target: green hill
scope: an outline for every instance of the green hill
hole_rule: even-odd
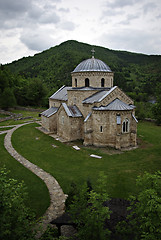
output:
[[[150,56],[142,54],[133,53],[122,51],[117,51],[111,50],[107,48],[97,46],[92,46],[88,44],[82,43],[75,41],[71,40],[63,43],[58,46],[53,47],[48,50],[42,52],[32,57],[26,57],[19,60],[15,61],[8,65],[8,66],[12,72],[21,74],[26,78],[32,78],[39,77],[42,81],[46,83],[49,89],[59,87],[64,84],[67,85],[71,85],[71,76],[70,74],[79,63],[83,60],[91,57],[91,49],[94,47],[95,51],[95,58],[98,58],[105,62],[115,73],[115,85],[120,86],[124,90],[130,92],[136,91],[138,87],[140,92],[144,92],[149,94],[153,94],[157,81],[160,81],[161,77],[161,56],[157,56],[153,55]]]
[[[48,106],[48,97],[62,85],[71,85],[71,73],[78,64],[85,59],[91,58],[91,50],[95,48],[95,58],[101,59],[103,61],[109,66],[115,74],[114,77],[114,84],[120,87],[137,102],[147,102],[151,99],[156,99],[155,94],[157,83],[161,82],[161,55],[149,55],[134,53],[123,51],[117,51],[98,46],[94,46],[72,40],[69,40],[33,56],[34,57],[25,57],[6,65],[1,65],[0,70],[0,96],[0,106],[4,108],[9,107],[10,103],[6,106],[6,102],[11,103],[12,106],[16,104],[25,106],[26,105],[40,106],[44,105]],[[142,112],[141,108],[145,105],[143,104],[138,109]]]

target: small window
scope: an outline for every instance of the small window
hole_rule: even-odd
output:
[[[77,102],[77,98],[75,96],[73,99],[73,104],[76,104]]]
[[[104,127],[100,126],[100,132],[103,132],[103,128]]]
[[[62,116],[62,123],[64,126],[64,116]]]
[[[104,87],[105,83],[105,79],[103,77],[101,80],[101,87]]]
[[[128,132],[128,127],[129,125],[127,120],[126,123],[126,130],[125,128],[126,132]]]
[[[77,87],[77,79],[75,79],[75,87]]]
[[[89,79],[87,77],[85,80],[85,87],[89,87]]]
[[[117,125],[120,125],[121,123],[121,116],[119,115],[116,116],[117,120]]]

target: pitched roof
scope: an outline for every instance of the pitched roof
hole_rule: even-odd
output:
[[[93,107],[93,110],[109,110],[113,111],[112,110],[118,111],[131,110],[132,110],[136,107],[133,105],[129,105],[121,101],[120,99],[116,98],[116,99],[107,105],[108,106]]]
[[[44,117],[49,117],[56,113],[58,109],[57,107],[52,107],[48,109],[41,113],[41,115],[46,116]]]
[[[82,114],[76,105],[71,106],[67,106],[67,104],[66,103],[62,103],[62,105],[64,108],[66,112],[69,117],[82,117],[83,115]]]
[[[67,90],[71,89],[73,87],[66,87],[64,84],[60,89],[51,96],[50,99],[54,99],[58,100],[67,101],[68,99]]]
[[[105,97],[109,95],[113,90],[117,88],[117,86],[113,87],[111,89],[105,90],[100,91],[87,98],[82,101],[82,103],[93,103],[102,101]]]

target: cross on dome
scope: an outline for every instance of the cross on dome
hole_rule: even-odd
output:
[[[92,58],[94,58],[95,51],[94,48],[91,50],[92,54]]]

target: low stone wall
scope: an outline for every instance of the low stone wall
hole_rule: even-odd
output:
[[[17,106],[13,108],[10,108],[10,110],[21,110],[25,111],[38,112],[42,112],[45,110],[41,109],[36,109],[28,107],[25,107]]]
[[[7,115],[9,116],[5,117],[0,117],[0,122],[1,122],[13,119],[18,119],[23,117],[23,115],[21,114],[11,113],[13,112],[7,111],[0,109],[0,114]]]

